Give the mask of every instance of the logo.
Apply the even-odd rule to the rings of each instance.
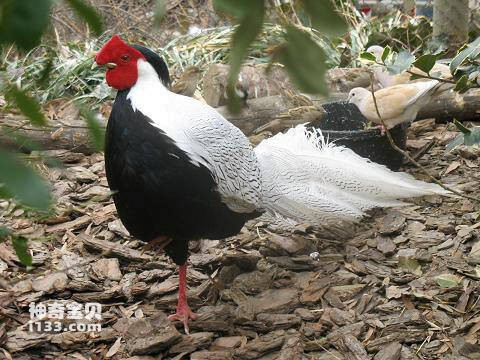
[[[29,331],[34,332],[65,332],[69,331],[76,332],[97,332],[101,331],[101,325],[98,321],[102,319],[102,307],[100,303],[87,303],[83,304],[73,301],[54,301],[47,303],[39,303],[31,302],[29,305],[30,320],[29,321]]]

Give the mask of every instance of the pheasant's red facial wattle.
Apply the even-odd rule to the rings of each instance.
[[[118,35],[115,35],[105,44],[95,58],[96,63],[99,65],[107,65],[106,80],[108,85],[118,90],[123,90],[131,87],[137,82],[138,74],[137,61],[140,59],[146,60],[145,59],[141,52],[132,47],[127,45]]]

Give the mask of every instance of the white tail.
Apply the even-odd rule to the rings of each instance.
[[[364,211],[376,207],[386,207],[406,205],[398,199],[435,194],[445,194],[449,193],[437,185],[416,180],[410,174],[393,172],[386,167],[361,157],[349,149],[325,141],[320,130],[307,129],[303,124],[261,142],[255,149],[261,170],[262,182],[263,207],[275,216],[279,216],[290,219],[298,223],[307,223],[313,225],[324,225],[347,221],[357,221],[364,215]]]

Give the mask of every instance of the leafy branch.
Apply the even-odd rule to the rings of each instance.
[[[325,80],[326,66],[326,56],[323,49],[299,26],[285,19],[283,23],[284,33],[284,41],[273,48],[270,61],[277,61],[284,65],[292,80],[301,92],[327,95],[328,87]],[[263,0],[214,0],[214,7],[219,12],[233,17],[239,25],[232,37],[232,49],[230,59],[230,70],[227,87],[227,93],[229,97],[229,109],[237,113],[240,109],[240,102],[235,92],[235,88],[242,65],[248,53],[249,48],[260,32],[263,26],[267,3]],[[349,29],[342,16],[336,12],[334,4],[331,0],[302,0],[301,5],[310,19],[313,28],[328,36],[338,36],[343,34]]]
[[[49,23],[53,4],[53,0],[5,0],[0,3],[0,46],[15,46],[21,51],[27,51],[32,49],[40,43],[41,38]],[[0,198],[17,201],[20,206],[26,206],[43,212],[51,206],[51,193],[46,181],[37,172],[33,167],[23,161],[16,153],[0,148]],[[29,120],[32,125],[42,128],[47,127],[47,120],[38,101],[23,89],[8,81],[3,81],[0,86],[5,95],[5,99],[21,111]],[[101,18],[94,8],[83,0],[63,0],[77,16],[89,26],[95,35],[100,35],[103,27]],[[28,252],[27,239],[13,234],[8,228],[0,227],[0,242],[10,239],[17,255],[23,265],[29,266],[33,262]],[[101,149],[101,132],[90,113],[84,112],[84,116],[91,131],[96,147]],[[42,85],[48,77],[52,67],[53,59],[49,58],[38,80],[38,84]],[[8,131],[5,135],[9,135]]]
[[[449,68],[451,74],[451,78],[443,78],[431,73],[434,67],[441,57],[442,53],[432,54],[425,54],[417,57],[405,50],[398,53],[394,52],[390,47],[386,46],[379,60],[373,53],[366,52],[361,54],[360,58],[384,67],[393,75],[405,72],[411,75],[411,80],[420,79],[427,79],[455,85],[454,90],[460,93],[464,93],[470,89],[480,87],[480,66],[477,60],[480,60],[480,37],[471,43],[464,45],[450,62]],[[412,66],[418,70],[412,69]],[[419,70],[425,74],[420,73]]]

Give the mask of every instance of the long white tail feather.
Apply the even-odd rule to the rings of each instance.
[[[405,173],[393,172],[383,165],[377,164],[359,156],[350,149],[326,142],[320,130],[308,129],[303,124],[261,142],[255,149],[261,170],[263,207],[276,217],[284,217],[299,223],[307,223],[313,225],[323,225],[345,221],[359,221],[366,210],[377,207],[389,207],[407,205],[398,199],[428,195],[449,193],[437,185],[420,181]]]

